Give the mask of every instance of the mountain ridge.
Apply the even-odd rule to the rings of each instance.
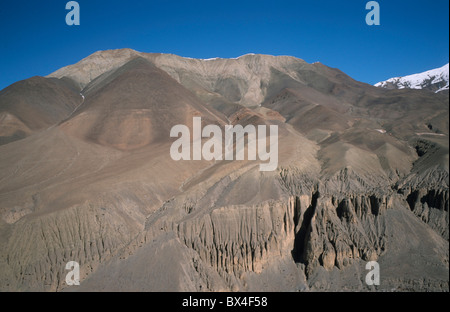
[[[126,291],[374,291],[448,291],[449,254],[448,93],[409,89],[387,90],[356,81],[341,71],[319,63],[309,64],[297,58],[260,55],[245,55],[237,59],[195,60],[167,54],[148,54],[127,49],[94,53],[76,64],[58,70],[49,77],[28,80],[0,91],[0,125],[5,125],[0,142],[0,291],[96,291],[103,290]],[[202,117],[202,123],[220,125],[276,125],[278,129],[278,169],[268,172],[259,172],[259,160],[175,161],[170,158],[171,126],[183,124],[192,129],[193,116]],[[365,284],[365,264],[372,259],[380,263],[382,282],[376,289]],[[65,266],[68,261],[80,262],[81,285],[74,288],[65,284]],[[9,137],[15,129],[24,131],[24,135]],[[30,129],[31,122],[42,126]]]
[[[390,89],[401,89],[405,88],[418,89],[425,89],[433,91],[436,93],[450,89],[449,88],[449,62],[447,64],[439,68],[428,70],[424,72],[409,75],[400,77],[396,77],[392,78],[377,83],[373,86],[380,87]]]

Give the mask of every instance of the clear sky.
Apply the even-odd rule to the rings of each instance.
[[[338,68],[358,80],[372,84],[390,77],[415,73],[442,66],[449,61],[449,0],[417,0],[380,0],[381,26],[368,26],[365,22],[367,0],[313,0],[305,1],[269,0],[250,1],[244,0],[201,1],[129,0],[79,0],[81,26],[68,26],[65,22],[67,0],[26,0],[22,1],[2,0],[0,4],[0,90],[14,82],[37,75],[44,76],[64,66],[72,64],[98,50],[122,48],[130,48],[143,52],[171,53],[192,58],[235,57],[248,53],[295,56],[309,62],[319,61],[329,66]]]

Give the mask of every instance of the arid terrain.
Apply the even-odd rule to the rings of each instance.
[[[168,54],[143,53],[128,49],[96,52],[77,63],[60,69],[46,77],[35,77],[18,82],[0,91],[0,291],[449,291],[449,92],[424,90],[379,88],[354,80],[338,69],[292,57],[248,54],[235,59],[191,59]],[[259,171],[260,160],[171,160],[170,148],[175,139],[169,135],[173,125],[184,124],[191,128],[194,116],[202,117],[202,125],[278,125],[279,158],[277,171]],[[81,270],[81,286],[67,286],[65,264],[70,261],[79,262]],[[366,262],[376,260],[380,267],[380,286],[369,286],[365,284]]]

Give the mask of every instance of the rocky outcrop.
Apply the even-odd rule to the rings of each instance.
[[[137,204],[130,201],[120,199],[116,202],[102,202],[89,203],[37,218],[33,216],[29,218],[23,218],[7,231],[10,238],[0,255],[0,269],[3,273],[1,277],[0,289],[4,291],[10,290],[35,291],[56,291],[66,287],[65,278],[67,272],[64,267],[68,261],[77,261],[80,265],[81,280],[98,268],[100,264],[109,259],[130,243],[143,227],[144,218]]]
[[[412,191],[407,195],[407,201],[412,212],[424,222],[426,223],[444,238],[449,241],[449,190],[448,189],[420,189]]]
[[[268,202],[253,206],[242,206],[222,207],[214,210],[202,217],[189,218],[178,224],[177,229],[178,235],[185,245],[195,250],[203,260],[220,273],[223,272],[237,276],[246,271],[261,272],[266,263],[273,257],[280,257],[289,253],[292,248],[293,238],[293,214],[296,203],[292,200],[287,203],[277,202]]]
[[[355,195],[340,199],[333,196],[322,196],[318,193],[314,193],[310,207],[305,210],[304,219],[296,234],[297,243],[294,252],[294,257],[307,265],[307,273],[322,265],[325,269],[330,270],[334,267],[341,269],[351,264],[354,259],[361,259],[365,261],[376,260],[385,248],[384,227],[383,221],[379,217],[390,206],[389,199],[384,197],[361,195]]]

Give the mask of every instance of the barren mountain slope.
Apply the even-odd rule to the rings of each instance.
[[[52,127],[0,147],[0,290],[87,290],[206,291],[231,290],[235,291],[360,290],[448,290],[448,94],[436,94],[423,90],[386,90],[355,81],[340,71],[318,63],[312,64],[288,56],[247,55],[234,59],[195,60],[172,55],[142,53],[126,49],[97,52],[76,64],[60,69],[45,80],[70,82],[84,95],[84,101],[62,120],[55,120]],[[278,169],[271,172],[259,172],[259,161],[175,161],[170,158],[170,128],[183,123],[191,129],[193,116],[202,116],[202,124],[278,125],[279,138]],[[381,269],[381,285],[375,288],[365,285],[365,263],[377,259]],[[81,286],[65,286],[65,263],[72,260],[81,264]],[[15,116],[19,119],[27,112],[19,110]]]
[[[73,81],[66,79],[61,79],[37,77],[32,78],[18,82],[0,91],[0,145],[8,143],[25,137],[36,131],[47,128],[66,118],[83,101],[82,97],[73,85]]]

